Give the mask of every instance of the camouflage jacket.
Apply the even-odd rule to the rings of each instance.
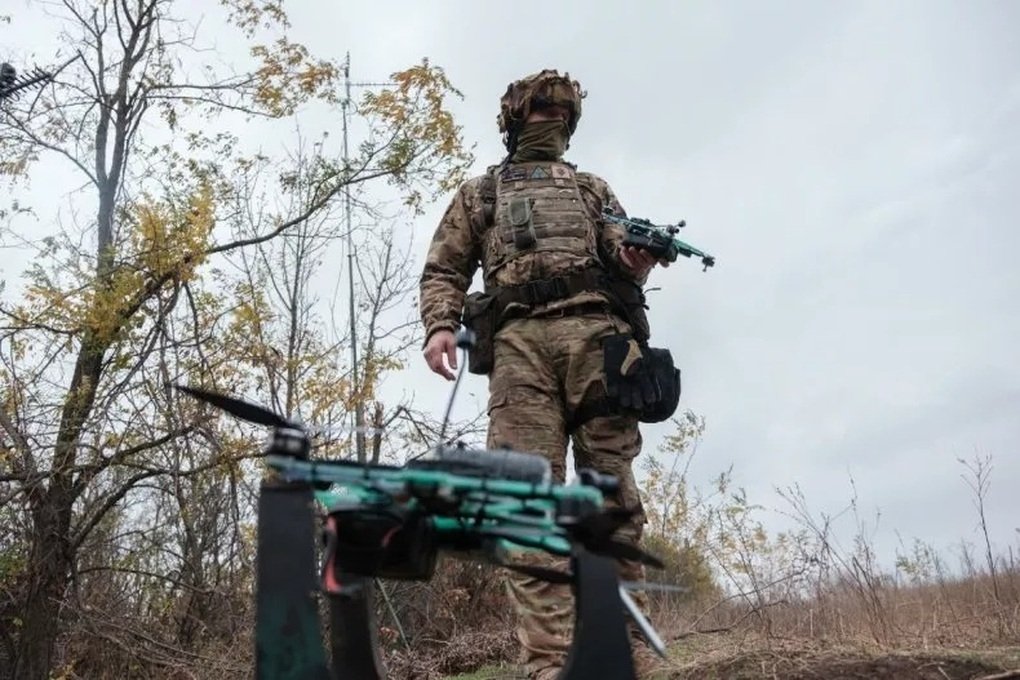
[[[425,340],[438,330],[456,331],[460,324],[464,300],[482,260],[483,229],[485,225],[481,192],[484,174],[464,182],[453,197],[433,236],[420,280],[419,310],[425,330]],[[598,253],[602,266],[612,273],[636,281],[640,286],[645,283],[620,264],[618,254],[624,235],[623,229],[617,225],[603,221],[600,216],[605,206],[611,207],[615,213],[623,215],[624,211],[607,182],[599,176],[585,172],[576,172],[576,179],[586,208],[597,226]],[[606,300],[603,293],[592,290],[532,308],[532,314],[547,313],[556,309],[573,305]]]

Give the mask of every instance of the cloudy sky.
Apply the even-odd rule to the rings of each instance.
[[[590,93],[568,158],[608,179],[630,213],[663,221],[687,220],[686,239],[717,256],[719,265],[705,274],[690,260],[654,273],[651,315],[656,342],[672,348],[684,371],[684,406],[706,417],[707,431],[694,472],[703,481],[732,464],[735,478],[759,504],[783,508],[772,487],[799,483],[816,512],[838,512],[856,492],[863,520],[882,513],[874,539],[884,551],[916,536],[947,549],[961,539],[976,540],[975,515],[958,460],[982,452],[995,456],[989,509],[995,538],[1003,547],[1018,537],[1013,488],[1020,485],[1020,238],[1020,46],[1015,37],[1020,5],[1008,3],[651,3],[522,2],[501,12],[493,3],[439,2],[320,7],[295,16],[295,29],[306,35],[329,26],[318,47],[350,49],[355,78],[372,79],[426,55],[444,67],[466,98],[457,110],[467,138],[478,143],[478,168],[502,156],[495,123],[498,98],[510,80],[548,66],[571,72]],[[420,365],[411,376],[420,396],[441,387]],[[443,206],[438,206],[417,225],[421,253]],[[653,450],[666,428],[647,427],[648,450]],[[484,396],[484,383],[472,378],[467,387]]]
[[[1009,2],[640,2],[314,2],[288,2],[295,37],[320,54],[340,58],[350,50],[355,80],[378,80],[427,56],[444,69],[466,98],[455,107],[467,141],[477,144],[477,170],[502,158],[495,121],[499,97],[510,80],[546,67],[569,71],[590,93],[568,159],[608,180],[630,213],[660,221],[688,220],[684,238],[717,256],[717,266],[706,273],[687,260],[652,275],[651,316],[655,344],[670,347],[684,371],[683,404],[708,420],[693,475],[702,482],[732,465],[735,479],[756,503],[783,508],[772,488],[800,484],[815,512],[836,512],[850,502],[852,478],[862,515],[869,523],[881,512],[875,541],[887,556],[902,537],[920,538],[948,551],[961,540],[977,541],[976,516],[958,458],[991,453],[995,465],[988,502],[993,537],[1001,549],[1020,539],[1013,489],[1020,486],[1020,210],[1020,4]],[[385,386],[389,394],[432,398],[440,414],[448,387],[414,356],[415,367]],[[414,249],[420,261],[445,202],[416,222]],[[471,375],[458,411],[471,413],[484,399],[485,382]],[[647,450],[652,454],[666,427],[645,427]],[[785,526],[779,513],[762,516],[773,527]]]

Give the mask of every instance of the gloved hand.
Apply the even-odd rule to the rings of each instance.
[[[662,387],[659,385],[655,371],[651,370],[642,348],[629,334],[617,334],[603,339],[604,364],[607,396],[625,409],[640,412],[655,405],[662,397]]]

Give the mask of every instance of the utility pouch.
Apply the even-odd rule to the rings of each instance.
[[[642,422],[660,422],[671,417],[678,407],[680,392],[680,371],[675,366],[670,352],[666,349],[652,348],[640,343],[630,334],[616,334],[603,339],[605,382],[609,412],[617,409],[633,414]]]
[[[494,337],[497,323],[495,297],[483,292],[473,292],[466,296],[464,305],[463,324],[475,334],[475,344],[468,354],[468,370],[473,374],[486,375],[491,371],[494,357]]]
[[[515,197],[510,200],[509,207],[509,218],[514,246],[518,250],[525,250],[535,246],[537,239],[532,217],[532,208],[530,200],[524,197]]]
[[[645,296],[640,286],[632,281],[616,276],[612,276],[607,279],[611,293],[623,308],[622,312],[624,317],[631,326],[635,339],[640,343],[646,343],[650,337],[650,327],[646,313]]]
[[[672,355],[668,349],[658,348],[645,348],[650,371],[659,387],[660,398],[652,404],[647,406],[639,417],[642,422],[653,423],[664,421],[671,417],[678,407],[681,390],[681,370],[675,366]]]

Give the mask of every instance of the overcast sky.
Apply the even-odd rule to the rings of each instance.
[[[295,15],[295,30],[309,37],[323,32],[319,49],[351,49],[354,77],[371,80],[426,55],[444,68],[466,97],[458,112],[468,140],[478,143],[478,169],[502,157],[495,121],[499,96],[512,79],[548,67],[570,71],[590,93],[568,158],[609,181],[630,213],[660,221],[687,220],[686,239],[717,256],[719,264],[707,273],[689,260],[654,273],[651,316],[655,343],[670,347],[684,370],[683,406],[705,416],[708,430],[694,469],[702,481],[733,464],[735,480],[760,504],[783,507],[772,487],[800,483],[815,511],[836,512],[850,501],[854,481],[863,518],[882,513],[875,539],[888,556],[899,534],[947,548],[961,539],[976,540],[975,515],[957,458],[990,452],[995,464],[989,500],[994,535],[1001,547],[1016,541],[1020,429],[1020,131],[1020,5],[1013,3],[925,3],[657,3],[525,2],[514,4],[459,2],[338,4]],[[419,395],[446,388],[419,364],[411,377]],[[416,225],[419,257],[444,206],[438,206]],[[654,450],[666,427],[645,427],[648,451]],[[484,398],[485,383],[472,377],[467,386]]]
[[[683,369],[683,406],[707,418],[707,431],[693,470],[701,483],[730,466],[752,501],[774,508],[783,507],[772,487],[800,484],[816,512],[836,512],[850,501],[852,477],[863,516],[883,515],[874,539],[888,556],[901,534],[909,543],[915,536],[947,551],[962,539],[976,541],[976,517],[958,458],[989,452],[995,464],[988,504],[993,537],[1001,550],[1020,539],[1014,489],[1020,486],[1020,219],[1020,4],[1013,2],[620,2],[321,2],[289,1],[294,36],[321,54],[341,59],[350,50],[355,80],[378,80],[427,56],[444,69],[466,98],[455,107],[467,141],[477,144],[477,171],[503,156],[496,124],[499,97],[511,80],[547,67],[568,70],[589,93],[568,159],[608,180],[629,213],[659,221],[687,220],[684,238],[716,256],[718,265],[706,273],[689,259],[653,273],[650,298],[653,344],[669,347]],[[385,393],[432,399],[440,415],[448,386],[413,355],[413,369],[386,384]],[[414,251],[420,262],[445,200],[415,223]],[[466,414],[484,402],[485,383],[471,375],[458,411]],[[645,426],[646,451],[653,452],[667,427]],[[785,525],[780,515],[766,514],[769,527]]]

